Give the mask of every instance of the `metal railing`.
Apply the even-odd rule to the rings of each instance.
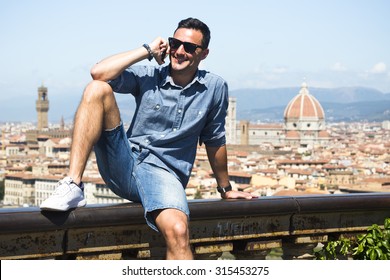
[[[327,195],[284,197],[265,197],[249,200],[198,200],[188,201],[191,213],[190,232],[191,245],[196,259],[216,259],[222,256],[238,259],[259,259],[272,258],[272,252],[277,252],[276,257],[282,259],[313,258],[313,248],[320,243],[326,243],[329,238],[337,238],[341,235],[355,235],[364,231],[372,224],[382,225],[385,218],[390,217],[390,193],[367,193],[362,194]],[[65,212],[42,212],[37,208],[8,208],[0,209],[0,259],[164,259],[165,255],[164,241],[160,235],[149,228],[145,222],[141,205],[133,203],[111,205],[93,205]]]

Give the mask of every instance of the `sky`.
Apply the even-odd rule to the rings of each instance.
[[[78,0],[56,1],[50,0],[0,0],[0,122],[8,117],[1,113],[7,108],[12,108],[14,113],[27,110],[17,103],[31,100],[31,116],[36,116],[35,103],[37,96],[37,88],[43,84],[47,87],[51,104],[61,102],[58,110],[68,110],[65,115],[72,115],[85,86],[91,79],[88,71],[95,63],[108,56],[135,48],[152,41],[157,36],[167,37],[171,36],[179,21],[188,17],[195,17],[205,22],[211,30],[210,55],[202,62],[201,67],[222,76],[228,83],[231,90],[250,88],[298,87],[305,81],[309,87],[351,87],[360,86],[373,88],[390,94],[390,0],[266,0],[217,1],[206,0],[190,1],[141,1],[119,0],[104,1]],[[147,64],[156,62],[142,61]]]

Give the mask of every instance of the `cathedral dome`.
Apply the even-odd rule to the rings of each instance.
[[[287,121],[295,121],[316,120],[324,120],[325,116],[324,111],[321,105],[316,98],[309,93],[306,83],[303,83],[299,92],[299,94],[294,97],[289,103],[286,108],[284,112],[284,119]]]

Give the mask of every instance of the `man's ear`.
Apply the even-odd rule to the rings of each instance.
[[[203,60],[207,57],[209,53],[209,49],[206,49],[202,51],[201,61],[202,60]]]

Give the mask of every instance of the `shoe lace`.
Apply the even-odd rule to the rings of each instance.
[[[56,195],[63,195],[71,190],[70,186],[70,182],[67,180],[63,179],[57,183],[57,186],[53,194]]]

